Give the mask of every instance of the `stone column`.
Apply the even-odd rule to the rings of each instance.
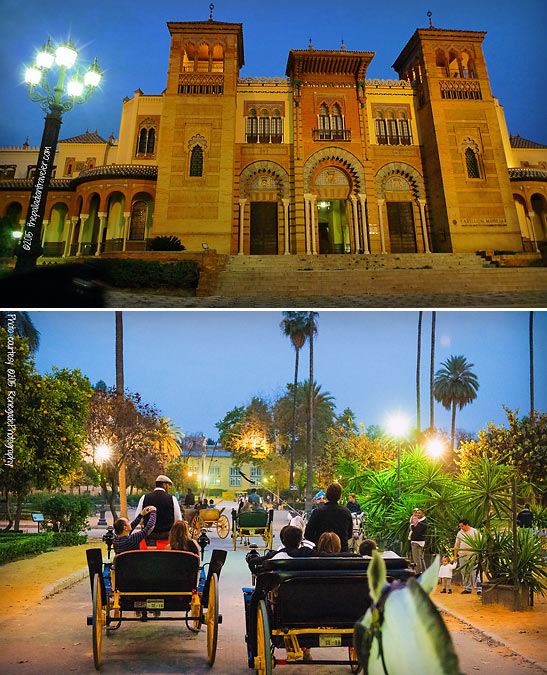
[[[366,194],[358,193],[357,197],[358,197],[361,207],[362,226],[363,242],[363,248],[365,254],[370,254],[368,242],[368,224],[366,221]]]
[[[426,253],[431,253],[429,245],[426,219],[425,208],[426,200],[422,199],[417,199],[419,207],[422,226],[422,230],[424,245],[424,249]]]
[[[359,253],[359,227],[358,218],[357,203],[357,199],[355,195],[351,195],[350,198],[352,206],[352,213],[354,236],[355,254]]]
[[[80,216],[80,228],[79,232],[78,241],[77,255],[81,255],[81,248],[83,241],[83,236],[85,225],[89,217],[89,214],[85,214],[81,213]]]
[[[289,211],[290,199],[286,198],[281,200],[283,205],[284,211],[284,255],[290,255],[290,247],[289,242],[290,228]]]
[[[97,215],[99,219],[99,226],[98,237],[97,248],[94,256],[99,256],[101,252],[101,248],[103,235],[103,231],[106,226],[106,212],[98,212]]]
[[[244,255],[244,223],[246,198],[242,198],[244,199],[239,199],[239,230],[238,237],[239,235],[238,248],[238,255]]]
[[[49,220],[45,219],[42,222],[42,234],[41,245],[43,249],[45,243],[46,237],[47,229],[49,222]]]
[[[537,254],[539,252],[539,248],[537,242],[534,225],[534,216],[536,215],[534,211],[529,211],[528,214],[530,221],[531,232],[534,244],[534,249]],[[45,220],[44,223],[46,222]]]
[[[378,205],[379,227],[381,239],[381,252],[385,254],[386,253],[385,240],[384,230],[383,217],[383,207],[385,200],[383,199],[377,199]]]
[[[126,245],[129,235],[130,218],[131,212],[123,212],[123,221],[124,219],[122,235],[123,239],[122,250],[125,251],[126,249]]]
[[[310,202],[311,216],[310,220],[311,232],[311,236],[312,254],[317,255],[317,251],[316,232],[318,220],[317,203],[317,195],[312,195]]]
[[[69,257],[70,253],[71,243],[74,230],[74,227],[77,222],[78,218],[76,215],[68,219],[68,228],[67,237],[65,242],[65,246],[63,254],[63,257]]]
[[[305,223],[305,232],[306,250],[306,254],[309,255],[311,254],[311,238],[310,234],[311,230],[310,225],[310,206],[311,194],[307,193],[308,194],[304,194],[304,201]]]

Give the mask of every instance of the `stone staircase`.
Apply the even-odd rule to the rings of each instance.
[[[431,254],[350,255],[286,256],[231,256],[227,258],[225,270],[219,272],[216,288],[211,295],[228,297],[241,296],[326,296],[376,294],[429,294],[462,292],[473,293],[507,291],[547,290],[547,268],[499,268],[475,254],[436,253]]]

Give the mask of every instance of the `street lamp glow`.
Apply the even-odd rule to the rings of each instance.
[[[101,463],[110,459],[111,449],[105,442],[96,447],[95,452],[95,457],[97,462]]]
[[[62,67],[71,68],[74,64],[77,58],[78,53],[71,41],[69,41],[57,47],[55,54],[56,64]]]
[[[84,84],[78,72],[69,82],[67,86],[67,92],[69,96],[78,97],[82,94],[84,88]]]
[[[44,70],[49,70],[52,66],[54,62],[55,58],[55,54],[52,47],[50,38],[48,38],[48,42],[44,45],[36,57],[36,65],[40,68]]]
[[[102,71],[97,63],[96,57],[93,63],[85,74],[84,79],[84,84],[88,87],[92,88],[96,88],[99,84],[101,80],[102,76]]]
[[[33,66],[27,68],[25,74],[25,82],[30,85],[34,86],[41,82],[42,76],[42,72],[37,68]]]
[[[13,238],[16,239],[20,239],[23,235],[21,231],[13,231],[12,234]]]
[[[387,422],[386,427],[388,431],[392,436],[397,438],[404,437],[410,429],[410,420],[405,416],[401,414],[394,414],[388,418]]]
[[[426,449],[429,455],[436,458],[440,457],[444,453],[445,449],[445,443],[441,439],[437,438],[432,438],[427,441],[426,445]]]

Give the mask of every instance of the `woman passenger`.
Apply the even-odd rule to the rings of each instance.
[[[169,533],[169,543],[164,550],[185,551],[193,553],[199,556],[199,548],[197,542],[190,537],[188,523],[182,519],[174,523]]]
[[[339,536],[333,532],[324,532],[320,537],[317,544],[315,553],[319,555],[338,555],[341,551],[341,542]]]

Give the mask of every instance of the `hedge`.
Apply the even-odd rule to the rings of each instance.
[[[0,566],[28,555],[46,552],[55,546],[68,546],[84,544],[87,542],[87,535],[80,535],[73,533],[55,533],[51,532],[38,534],[12,533],[7,532],[0,535]]]
[[[126,259],[112,259],[104,258],[92,263],[99,270],[102,280],[106,283],[115,287],[126,288],[154,288],[165,287],[195,289],[199,280],[199,271],[197,262],[192,260],[167,263],[150,260]]]

